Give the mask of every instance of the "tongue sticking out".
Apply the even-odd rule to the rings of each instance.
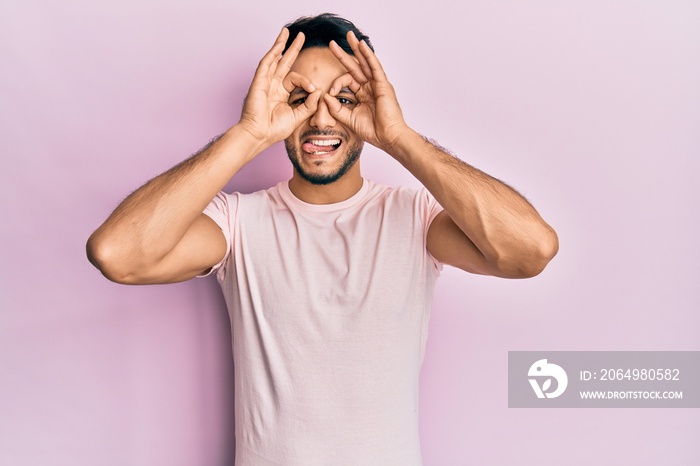
[[[303,151],[307,153],[327,152],[331,152],[335,150],[340,145],[316,145],[310,142],[305,142],[302,146]]]

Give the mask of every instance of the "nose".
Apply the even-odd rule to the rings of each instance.
[[[331,128],[335,126],[336,120],[332,117],[330,113],[327,105],[322,97],[318,102],[318,106],[316,111],[311,118],[309,122],[311,126],[316,128],[321,129]]]

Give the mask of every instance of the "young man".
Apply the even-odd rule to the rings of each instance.
[[[421,465],[418,431],[418,381],[426,340],[433,285],[444,263],[470,272],[511,278],[536,276],[557,252],[557,236],[527,201],[506,185],[450,155],[406,125],[395,94],[367,38],[350,21],[328,14],[296,21],[284,28],[257,68],[239,122],[196,155],[146,184],[126,199],[88,241],[88,256],[109,280],[129,284],[170,283],[216,272],[231,315],[235,372],[236,457],[238,466],[267,465]],[[294,170],[290,180],[249,195],[219,192],[234,174],[263,150],[283,139]],[[365,141],[385,151],[410,171],[426,187],[419,191],[381,186],[361,177],[359,157]]]

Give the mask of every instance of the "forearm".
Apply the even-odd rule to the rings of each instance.
[[[122,267],[131,264],[157,262],[172,250],[211,200],[242,167],[263,149],[245,132],[234,126],[198,153],[150,181],[126,198],[100,227],[93,234],[88,241],[88,256],[95,265],[104,266],[106,262],[118,262]]]
[[[443,207],[452,220],[477,248],[488,262],[502,275],[522,275],[523,266],[538,271],[556,254],[558,244],[555,232],[541,217],[529,202],[509,186],[460,160],[410,129],[389,152],[425,186]]]

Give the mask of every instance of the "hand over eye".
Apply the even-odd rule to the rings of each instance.
[[[256,139],[263,142],[262,146],[268,146],[289,136],[300,123],[311,116],[316,110],[321,93],[308,78],[290,70],[304,42],[304,33],[299,33],[286,52],[282,55],[289,33],[285,27],[270,50],[260,61],[245,101],[239,125]],[[290,94],[297,89],[301,89],[304,95],[290,102]]]
[[[348,32],[347,39],[354,53],[354,57],[350,55],[334,42],[330,42],[330,50],[348,71],[333,82],[328,94],[323,97],[333,116],[356,132],[361,138],[373,145],[391,153],[391,148],[408,128],[405,122],[393,88],[386,76],[380,62],[365,42],[359,42],[352,32]],[[351,103],[345,98],[344,91],[352,94],[355,100]]]

